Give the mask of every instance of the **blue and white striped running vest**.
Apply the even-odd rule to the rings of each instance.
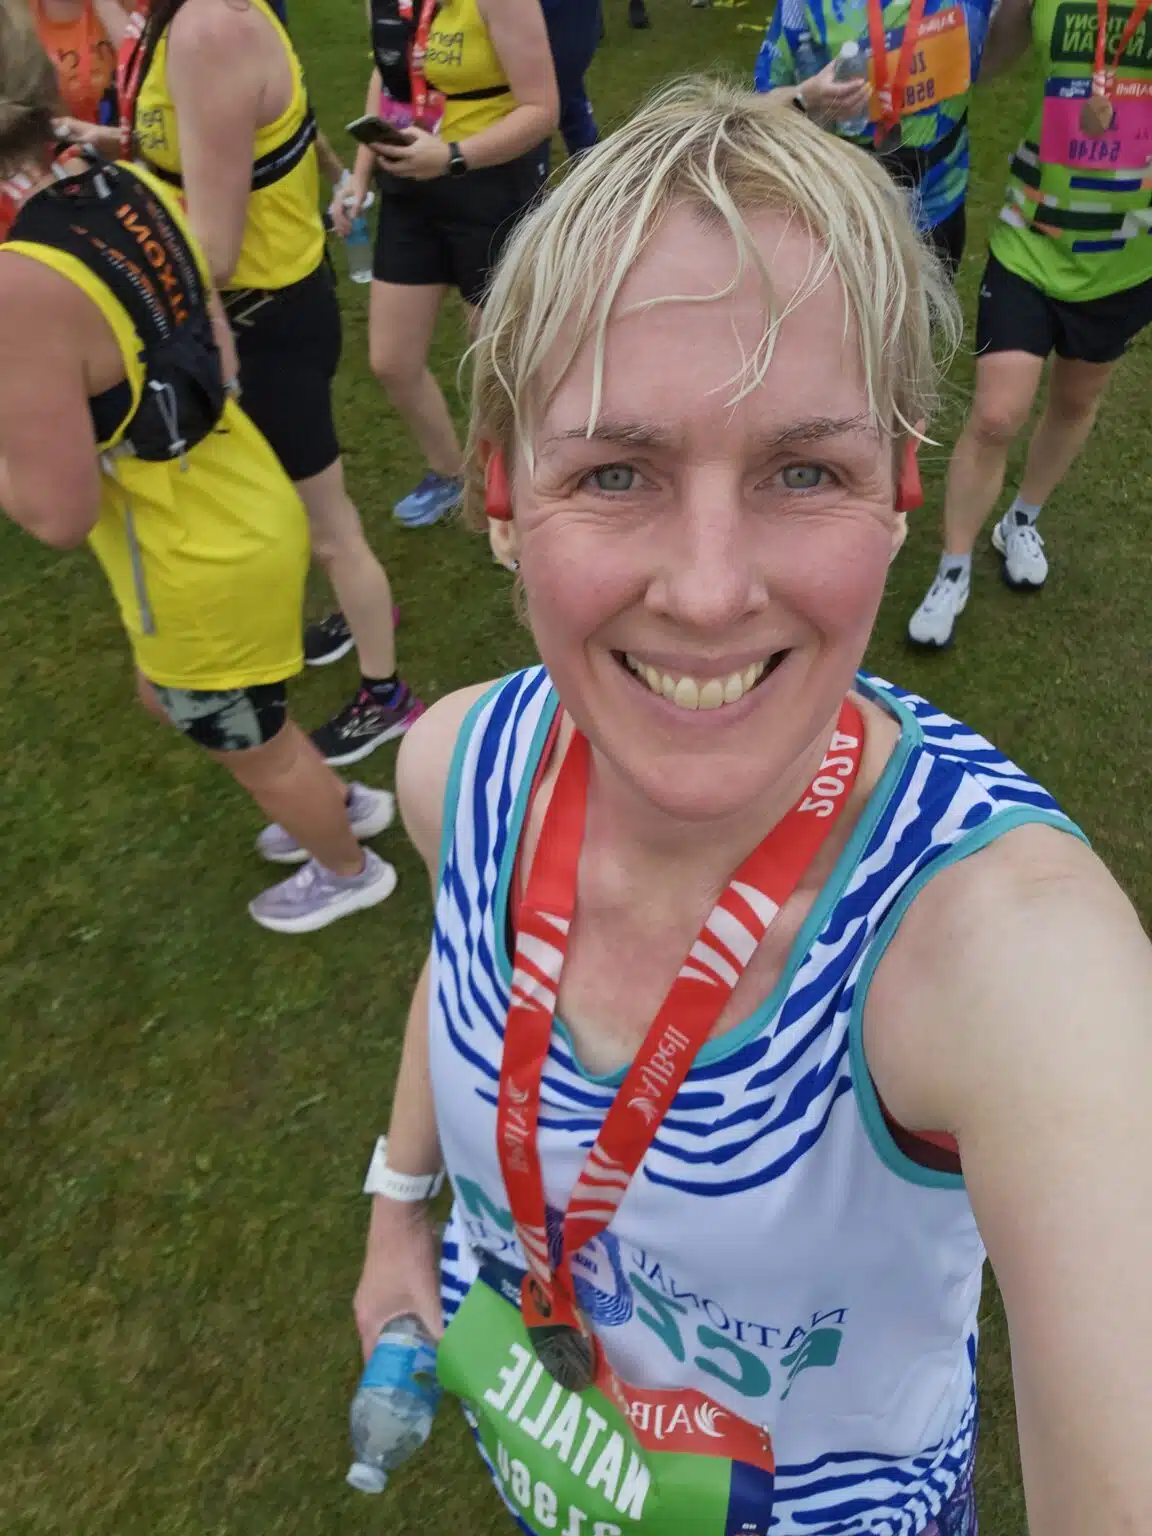
[[[619,1374],[649,1388],[694,1388],[771,1432],[778,1462],[772,1536],[910,1536],[924,1531],[963,1494],[975,1444],[977,1315],[984,1251],[960,1176],[928,1170],[901,1153],[890,1134],[864,1061],[861,1020],[870,980],[907,907],[931,877],[1022,822],[1043,822],[1077,833],[1050,796],[970,729],[877,678],[859,677],[859,691],[899,720],[902,738],[797,940],[778,984],[751,1018],[703,1047],[611,1225],[573,1264],[579,1301]],[[458,744],[448,791],[433,944],[429,1049],[441,1144],[456,1196],[441,1268],[446,1318],[453,1316],[487,1252],[523,1270],[495,1147],[497,1087],[510,980],[508,894],[530,790],[558,700],[544,669],[534,667],[499,682],[471,711]],[[559,1020],[542,1082],[539,1147],[553,1228],[623,1074],[599,1078],[584,1071]]]

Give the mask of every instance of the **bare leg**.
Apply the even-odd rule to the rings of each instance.
[[[987,355],[977,361],[976,385],[969,418],[955,448],[948,471],[944,518],[944,545],[947,556],[970,556],[980,529],[991,514],[1002,491],[1007,459],[1012,443],[1028,419],[1043,370],[1043,359],[1023,352],[1004,352]]]
[[[324,568],[356,643],[362,673],[369,678],[388,678],[396,672],[391,590],[386,572],[366,540],[357,510],[346,492],[342,461],[338,460],[326,470],[300,483],[296,487],[308,511],[314,557]]]
[[[370,302],[370,358],[373,372],[415,437],[431,469],[442,476],[455,477],[462,473],[462,451],[444,395],[428,366],[427,359],[439,309],[447,288],[439,285],[407,286],[373,281]]]
[[[270,820],[278,823],[321,864],[338,876],[355,876],[363,870],[366,857],[350,828],[344,786],[299,728],[289,720],[271,741],[247,751],[208,754],[223,765],[258,804]]]
[[[1057,487],[1081,451],[1094,426],[1100,401],[1116,364],[1095,364],[1055,357],[1050,373],[1044,413],[1032,436],[1024,475],[1019,492],[1021,501],[1032,506],[1042,506]]]
[[[341,876],[356,876],[364,867],[364,853],[350,829],[344,786],[299,728],[290,719],[272,740],[259,747],[240,752],[208,752],[209,756],[224,766],[273,822],[277,822],[326,868]],[[137,698],[149,714],[170,724],[150,682],[137,671],[136,678]]]

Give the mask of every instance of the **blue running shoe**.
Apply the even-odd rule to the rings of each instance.
[[[426,526],[436,523],[459,504],[462,493],[462,482],[459,478],[443,476],[429,471],[415,489],[397,503],[394,509],[394,518],[405,527],[412,528]]]

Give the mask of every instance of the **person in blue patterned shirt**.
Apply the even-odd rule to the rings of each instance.
[[[881,158],[893,177],[909,189],[917,223],[953,273],[963,252],[966,229],[965,209],[969,170],[968,103],[971,87],[978,74],[993,5],[992,0],[926,0],[923,16],[914,32],[909,28],[910,0],[779,0],[755,65],[755,87],[760,92],[775,92],[834,132]],[[879,147],[882,79],[878,83],[871,40],[882,26],[897,129]],[[854,45],[868,71],[868,80],[835,78],[843,45]]]

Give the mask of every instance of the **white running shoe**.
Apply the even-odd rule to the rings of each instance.
[[[970,590],[970,577],[958,568],[945,575],[938,574],[925,597],[910,619],[908,626],[908,638],[916,645],[941,649],[952,643],[956,619],[966,606]]]
[[[292,876],[262,893],[249,904],[249,912],[256,922],[272,931],[291,934],[314,932],[351,913],[370,908],[387,899],[397,884],[397,874],[393,866],[380,859],[371,849],[366,849],[364,868],[357,876],[340,877],[311,858]]]
[[[1008,512],[994,527],[992,533],[992,546],[1003,557],[1002,574],[1005,582],[1012,590],[1023,591],[1036,590],[1043,586],[1048,574],[1048,562],[1044,552],[1044,542],[1034,526],[1021,514]]]
[[[388,791],[371,789],[359,783],[353,783],[348,786],[347,806],[350,826],[354,836],[361,842],[374,838],[391,825],[395,815],[395,800]],[[274,823],[264,828],[257,840],[257,849],[263,857],[272,862],[283,864],[299,864],[307,861],[311,855],[283,827]]]

